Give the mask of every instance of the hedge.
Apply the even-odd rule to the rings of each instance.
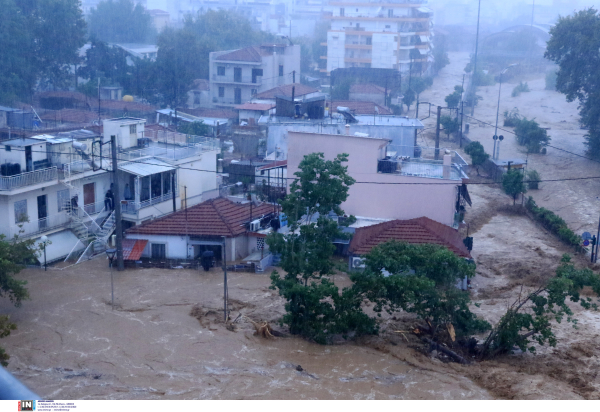
[[[530,196],[526,204],[527,210],[531,212],[536,220],[544,227],[559,237],[560,240],[579,251],[581,250],[581,237],[569,229],[565,221],[560,217],[551,211],[542,207],[538,207],[532,197]]]

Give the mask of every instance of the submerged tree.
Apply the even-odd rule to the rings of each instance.
[[[340,217],[345,215],[340,206],[347,198],[349,188],[355,180],[347,174],[347,154],[340,154],[333,160],[325,160],[323,153],[314,153],[304,157],[299,166],[299,171],[295,173],[296,178],[290,187],[290,192],[282,202],[282,208],[290,223],[288,234],[273,233],[266,240],[272,252],[281,254],[281,266],[286,273],[282,277],[276,270],[271,274],[272,288],[278,290],[280,295],[286,299],[286,314],[283,318],[283,323],[287,324],[291,333],[300,335],[314,340],[319,343],[327,343],[333,335],[340,334],[347,337],[349,333],[363,334],[375,333],[376,329],[375,322],[361,311],[361,299],[352,289],[346,288],[340,291],[330,278],[335,272],[335,265],[331,258],[335,250],[332,240],[345,237],[337,221],[330,218],[330,213]],[[347,225],[354,220],[350,217],[341,225]]]
[[[527,189],[525,184],[523,180],[523,174],[521,171],[514,169],[507,171],[507,173],[503,175],[502,186],[506,194],[513,197],[513,205],[515,204],[517,196],[522,193],[526,193]]]
[[[477,173],[479,176],[479,166],[483,165],[488,159],[489,159],[490,155],[486,153],[483,147],[480,142],[474,141],[466,146],[464,150],[467,155],[471,156],[472,165],[476,167]]]

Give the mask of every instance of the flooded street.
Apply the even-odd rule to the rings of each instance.
[[[254,335],[254,328],[247,322],[239,324],[236,331],[228,331],[222,321],[222,273],[216,271],[208,273],[188,270],[133,269],[115,274],[115,310],[111,311],[109,270],[105,257],[99,258],[62,271],[54,269],[47,272],[29,269],[22,272],[18,277],[28,280],[31,299],[17,310],[2,300],[0,310],[10,314],[19,329],[1,342],[11,356],[8,370],[44,398],[61,399],[432,399],[487,399],[491,395],[468,378],[444,369],[444,365],[423,356],[416,356],[412,349],[392,346],[382,351],[372,344],[375,338],[359,343],[323,346],[297,338],[279,338],[268,340]],[[240,311],[253,320],[269,320],[273,325],[283,312],[283,302],[275,291],[269,290],[269,276],[244,273],[229,274],[230,302],[234,318]],[[200,320],[190,315],[191,308],[199,302],[202,313]]]

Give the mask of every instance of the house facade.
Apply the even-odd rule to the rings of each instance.
[[[383,3],[372,0],[362,0],[351,2],[337,1],[328,3],[332,8],[332,14],[324,17],[331,21],[331,28],[327,34],[327,73],[339,68],[357,67],[395,69],[401,72],[407,72],[412,64],[420,64],[420,71],[426,72],[431,62],[431,34],[433,11],[426,6],[427,0],[417,0]]]
[[[211,52],[209,56],[209,75],[211,99],[214,107],[234,107],[250,100],[258,93],[271,89],[277,86],[300,81],[300,45],[272,44],[258,46],[252,46],[236,50]]]
[[[448,226],[453,226],[457,217],[457,205],[461,203],[460,195],[463,184],[469,177],[462,171],[466,163],[456,152],[438,150],[437,156],[433,152],[415,159],[396,155],[400,151],[386,139],[363,136],[293,132],[288,133],[289,148],[287,161],[288,175],[293,176],[304,156],[316,152],[324,152],[325,159],[332,160],[339,154],[344,153],[348,154],[348,174],[358,182],[349,188],[349,197],[341,206],[346,213],[351,215],[384,219],[410,219],[424,216]]]

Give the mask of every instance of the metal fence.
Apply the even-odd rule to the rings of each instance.
[[[138,210],[163,202],[172,200],[173,194],[172,192],[143,201],[139,202],[131,201],[123,201],[121,207],[123,213],[136,214]],[[177,198],[178,194],[178,190],[176,190],[175,195]]]
[[[49,167],[51,168],[42,169],[30,172],[27,172],[12,176],[0,177],[0,190],[11,190],[17,188],[50,181],[58,179],[58,172],[56,167]]]
[[[70,215],[65,211],[48,216],[46,218],[23,222],[17,225],[11,226],[8,234],[12,239],[15,235],[22,236],[29,236],[48,231],[62,226],[66,226],[70,221]]]

